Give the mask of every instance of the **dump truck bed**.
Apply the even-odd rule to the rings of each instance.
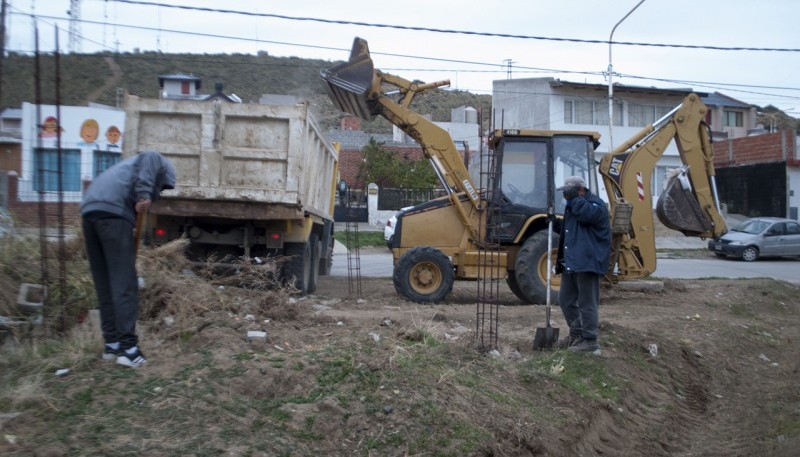
[[[144,99],[129,95],[126,99],[125,155],[129,156],[139,151],[154,150],[169,158],[175,166],[178,180],[176,189],[163,192],[158,212],[164,214],[186,215],[196,211],[218,211],[220,217],[279,219],[309,214],[332,221],[332,194],[338,153],[321,133],[305,102],[292,105],[237,104],[233,103],[178,100]]]

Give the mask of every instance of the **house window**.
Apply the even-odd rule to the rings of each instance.
[[[650,125],[671,111],[671,107],[658,105],[642,104],[629,103],[628,108],[628,126],[633,127],[642,127]]]
[[[725,110],[723,114],[723,126],[728,127],[743,127],[743,112],[737,111],[733,111]]]
[[[36,148],[34,151],[34,162],[33,179],[34,191],[40,192],[75,191],[81,191],[80,180],[80,165],[81,151],[78,149],[61,149],[61,189],[59,189],[59,180],[58,149],[44,148]]]
[[[600,125],[608,125],[608,102],[606,101],[565,100],[564,105],[564,123],[569,124]],[[621,103],[614,103],[614,125],[622,125],[622,114],[623,107]]]
[[[93,164],[93,176],[95,177],[121,160],[121,152],[96,150],[94,151]]]

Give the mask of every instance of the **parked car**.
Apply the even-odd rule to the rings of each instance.
[[[728,233],[717,239],[713,239],[708,242],[708,249],[720,257],[732,256],[747,261],[754,261],[761,257],[791,256],[800,255],[800,222],[791,219],[770,217],[758,217],[748,219],[731,229]]]
[[[406,211],[414,206],[409,206],[403,208],[390,218],[387,222],[384,228],[384,236],[385,240],[388,244],[392,237],[394,233],[397,220],[397,215],[404,211]]]

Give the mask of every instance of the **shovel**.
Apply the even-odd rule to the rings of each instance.
[[[537,327],[533,342],[533,350],[539,350],[555,347],[557,343],[560,329],[551,327],[551,290],[552,268],[552,240],[553,222],[555,218],[555,185],[553,172],[554,168],[554,160],[552,148],[549,149],[547,156],[548,177],[547,194],[548,216],[547,268],[546,279],[546,328]]]
[[[537,328],[535,334],[533,342],[533,350],[539,350],[553,348],[557,343],[559,335],[559,328],[552,327],[551,322],[551,287],[552,265],[551,255],[552,247],[552,229],[553,223],[551,218],[548,225],[548,235],[546,293],[546,327],[541,327]]]

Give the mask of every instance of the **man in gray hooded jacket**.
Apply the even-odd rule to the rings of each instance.
[[[137,272],[135,267],[136,253],[134,230],[138,213],[145,214],[153,201],[157,200],[162,190],[174,188],[176,181],[175,169],[170,161],[157,152],[150,151],[140,153],[114,165],[97,176],[84,194],[80,208],[88,257],[98,299],[102,332],[105,344],[103,358],[124,366],[138,368],[147,361],[139,348],[136,327],[139,305]]]

